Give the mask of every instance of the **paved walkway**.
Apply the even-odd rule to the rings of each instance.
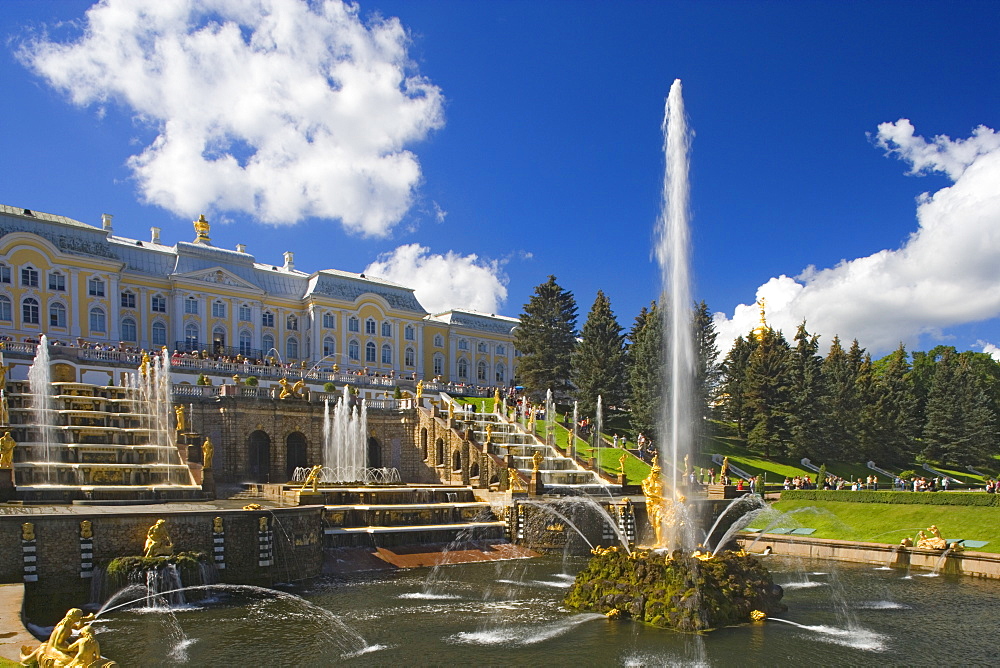
[[[24,593],[24,588],[22,584],[1,584],[0,589],[0,656],[19,663],[20,657],[20,649],[24,644],[35,648],[40,642],[24,628],[21,619],[21,611]]]

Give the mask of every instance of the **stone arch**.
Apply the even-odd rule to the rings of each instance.
[[[445,444],[443,438],[437,438],[435,445],[435,465],[444,465],[446,460],[445,453]]]
[[[429,452],[428,451],[428,434],[426,428],[421,428],[420,433],[420,447],[424,462],[427,460]]]
[[[248,455],[247,468],[251,482],[270,482],[271,437],[264,430],[256,430],[249,435],[248,442]]]
[[[471,478],[476,478],[480,476],[480,467],[478,462],[473,461],[470,466],[470,471],[469,473]]]
[[[367,443],[367,464],[368,466],[377,468],[382,466],[382,449],[378,440],[373,436],[368,438]]]
[[[305,435],[298,431],[295,431],[288,434],[285,439],[286,453],[286,473],[288,480],[291,480],[295,469],[300,467],[304,468],[309,466],[307,451],[307,444]]]
[[[460,471],[462,468],[462,460],[461,453],[460,449],[456,448],[452,454],[452,471]]]

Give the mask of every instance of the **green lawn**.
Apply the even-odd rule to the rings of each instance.
[[[1000,553],[1000,507],[944,506],[920,504],[882,504],[830,501],[792,500],[773,503],[772,507],[781,512],[799,510],[779,526],[814,528],[813,537],[896,544],[904,537],[914,538],[918,530],[937,524],[946,539],[963,539],[988,541],[987,545],[976,551]],[[762,519],[751,524],[762,530],[767,523]]]

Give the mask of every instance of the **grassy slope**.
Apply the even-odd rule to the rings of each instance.
[[[985,552],[1000,553],[1000,508],[988,507],[944,506],[916,504],[881,504],[827,501],[796,500],[775,502],[772,506],[782,512],[813,507],[816,511],[800,511],[779,526],[816,528],[813,537],[897,544],[904,537],[914,537],[918,530],[936,524],[946,539],[964,539],[990,541],[985,547],[975,549]],[[759,522],[754,525],[761,527]]]

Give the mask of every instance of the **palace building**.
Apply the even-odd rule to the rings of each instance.
[[[0,332],[10,340],[35,342],[41,334],[67,345],[95,345],[127,349],[167,349],[255,359],[274,358],[283,362],[395,376],[501,387],[514,381],[517,357],[512,338],[518,319],[459,309],[429,314],[409,288],[366,275],[328,269],[308,273],[295,268],[293,251],[284,252],[281,264],[260,263],[241,243],[232,251],[211,244],[209,223],[203,216],[194,222],[195,240],[168,245],[154,226],[147,241],[115,235],[111,215],[103,214],[100,228],[61,216],[0,205]]]

